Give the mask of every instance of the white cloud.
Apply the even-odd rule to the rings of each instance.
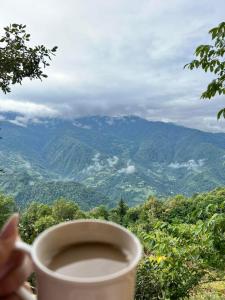
[[[8,120],[9,122],[13,124],[18,126],[25,127],[27,126],[28,120],[26,117],[21,116],[17,116],[16,118],[12,120]]]
[[[112,168],[113,167],[118,163],[119,159],[117,156],[113,156],[112,158],[108,158],[107,161],[110,167]]]
[[[171,163],[169,166],[169,167],[174,169],[185,168],[188,170],[192,170],[196,172],[199,172],[200,171],[202,166],[205,164],[205,160],[204,159],[200,159],[197,161],[191,159],[186,162],[178,163],[180,162]]]
[[[58,44],[59,50],[47,71],[49,78],[43,82],[26,80],[22,86],[13,86],[10,101],[5,95],[0,95],[0,100],[8,102],[9,111],[15,111],[27,114],[49,116],[57,115],[66,116],[79,116],[95,114],[114,116],[118,115],[135,114],[153,120],[166,120],[192,127],[215,131],[225,130],[224,126],[216,122],[216,113],[221,107],[221,101],[204,103],[198,100],[201,93],[211,78],[204,73],[193,71],[183,70],[183,65],[192,59],[194,50],[198,44],[208,42],[207,30],[224,20],[225,4],[223,0],[186,1],[182,0],[132,0],[116,0],[112,1],[98,0],[70,0],[66,1],[52,0],[41,0],[36,2],[28,0],[10,0],[1,2],[0,21],[0,32],[2,27],[12,22],[26,23],[34,44],[44,44],[50,47]],[[215,121],[209,121],[213,116]]]
[[[87,168],[82,171],[86,173],[98,172],[101,171],[104,167],[104,166],[101,162],[100,157],[100,153],[96,153],[92,159],[93,163],[93,164],[88,166]]]
[[[136,169],[135,165],[131,165],[131,162],[129,161],[128,160],[127,165],[126,167],[119,170],[118,169],[118,173],[132,174],[135,173]]]
[[[76,121],[72,123],[74,124],[73,125],[76,127],[77,127],[85,129],[91,129],[91,126],[87,125],[84,125],[77,121]]]
[[[55,109],[51,108],[47,105],[42,104],[38,104],[26,101],[18,101],[10,99],[5,99],[0,101],[0,112],[15,112],[23,114],[27,116],[33,117],[37,116],[44,117],[52,117],[57,116],[58,112]]]

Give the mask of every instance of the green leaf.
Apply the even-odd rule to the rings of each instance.
[[[54,46],[51,51],[54,52],[56,52],[58,48],[57,46]]]
[[[225,113],[225,108],[221,109],[217,114],[217,119],[218,121],[221,117],[223,113],[223,117]]]

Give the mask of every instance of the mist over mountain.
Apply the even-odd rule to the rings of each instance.
[[[45,119],[29,121],[23,115],[5,114],[1,117],[2,137],[0,144],[0,164],[6,173],[0,174],[0,186],[3,191],[15,196],[17,202],[21,205],[33,200],[44,202],[53,201],[53,196],[70,198],[79,202],[83,208],[88,208],[103,204],[114,205],[122,196],[131,206],[140,203],[150,195],[166,196],[181,193],[189,196],[196,193],[212,189],[225,184],[225,133],[210,133],[162,122],[152,122],[134,116],[120,117],[83,117],[72,120],[54,119]]]

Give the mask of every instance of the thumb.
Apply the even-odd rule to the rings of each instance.
[[[15,242],[18,236],[18,231],[17,227],[19,220],[19,215],[17,214],[13,214],[15,215],[12,215],[3,227],[0,233],[0,266],[4,264],[8,259],[9,258],[14,247]]]

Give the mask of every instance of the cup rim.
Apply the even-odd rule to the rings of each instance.
[[[66,281],[71,283],[84,284],[90,284],[103,283],[114,280],[118,279],[131,271],[135,269],[140,260],[142,256],[142,246],[138,238],[131,232],[122,226],[113,222],[109,221],[94,219],[81,219],[79,220],[67,221],[53,226],[47,229],[43,232],[35,239],[31,252],[32,258],[36,266],[43,272],[49,276],[55,279]],[[80,223],[93,223],[106,224],[117,228],[121,230],[132,238],[136,246],[137,252],[135,256],[128,265],[128,266],[121,270],[111,274],[103,276],[93,277],[81,278],[83,277],[72,277],[68,276],[55,272],[51,270],[47,267],[40,261],[36,252],[38,245],[44,237],[45,237],[50,233],[58,228],[71,224],[77,224]]]

